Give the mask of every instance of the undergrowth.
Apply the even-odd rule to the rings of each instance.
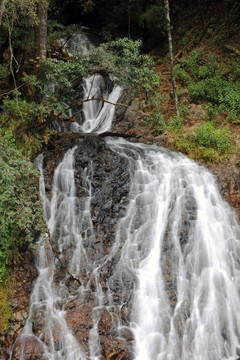
[[[0,140],[0,231],[0,283],[3,283],[11,265],[18,261],[20,250],[33,242],[33,233],[37,231],[43,232],[44,224],[41,202],[38,198],[38,172],[28,158],[24,157],[15,146],[15,140],[11,137],[3,136]]]
[[[187,86],[191,96],[191,101],[197,103],[205,103],[210,113],[210,117],[215,117],[218,113],[222,114],[226,114],[227,119],[232,122],[236,123],[240,122],[240,63],[239,59],[235,59],[231,60],[226,63],[220,63],[218,58],[211,53],[206,55],[202,50],[195,49],[187,56],[182,59],[180,64],[177,65],[175,71],[176,78],[181,85]]]
[[[228,126],[217,127],[212,123],[203,121],[196,131],[194,132],[187,130],[184,131],[183,120],[182,118],[178,118],[175,116],[170,119],[166,127],[168,135],[168,139],[169,143],[180,151],[186,154],[191,158],[202,161],[209,164],[227,160],[234,147],[232,135]]]
[[[155,124],[155,135],[166,132],[169,144],[178,150],[183,152],[190,157],[204,162],[209,164],[227,160],[236,149],[235,145],[234,136],[230,129],[231,124],[240,124],[240,60],[236,58],[224,59],[217,58],[214,54],[210,53],[197,48],[188,55],[182,58],[179,63],[175,66],[175,75],[177,82],[180,101],[180,118],[174,116],[167,120],[162,116],[154,116],[159,119]],[[188,116],[189,104],[201,104],[206,111],[205,118],[198,119],[194,125],[190,115]],[[188,89],[189,97],[181,100],[181,94],[183,88]]]

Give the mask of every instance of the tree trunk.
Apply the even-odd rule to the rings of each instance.
[[[39,2],[39,55],[41,61],[46,60],[47,54],[47,17],[48,13],[47,8],[48,10],[47,2],[44,0]]]
[[[131,0],[128,0],[128,38],[131,39]]]
[[[168,39],[169,45],[169,51],[170,63],[171,73],[171,77],[173,92],[175,106],[176,112],[177,117],[180,117],[178,103],[178,99],[177,95],[175,79],[173,61],[173,54],[172,39],[171,32],[170,17],[169,2],[168,0],[164,0],[166,12],[167,28]]]
[[[7,1],[8,0],[1,0],[0,7],[0,28],[2,24],[3,15],[6,7]]]

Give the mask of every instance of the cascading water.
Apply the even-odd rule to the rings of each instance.
[[[131,328],[135,338],[135,360],[169,360],[180,359],[187,360],[234,359],[240,336],[239,267],[240,244],[239,242],[240,230],[233,211],[227,203],[222,200],[212,176],[207,170],[180,154],[155,147],[138,144],[130,144],[122,140],[108,140],[109,145],[123,155],[134,158],[136,169],[133,175],[130,192],[131,200],[125,217],[119,223],[119,233],[124,232],[125,240],[120,261],[118,267],[120,272],[133,272],[137,281],[134,297]]]
[[[77,145],[67,152],[55,171],[50,199],[45,192],[43,169],[43,154],[36,161],[41,173],[40,189],[45,215],[54,247],[66,269],[77,278],[78,282],[70,278],[68,272],[63,270],[49,245],[41,238],[37,244],[37,261],[38,277],[35,282],[31,298],[30,316],[21,335],[22,342],[37,341],[40,359],[65,360],[95,360],[112,359],[159,360],[236,360],[240,339],[240,230],[234,211],[221,197],[212,175],[204,168],[178,153],[155,146],[131,143],[121,139],[106,138],[104,146],[124,160],[131,179],[127,198],[128,202],[116,228],[114,242],[102,245],[93,221],[95,216],[92,207],[98,189],[94,181],[95,166],[90,158],[81,174],[81,198],[77,198],[74,158],[78,149]],[[85,123],[76,127],[82,131],[104,131],[110,128],[113,114],[113,107],[106,110],[97,103],[85,102]],[[85,98],[95,95],[103,80],[99,75],[85,79]],[[77,306],[79,319],[84,312],[88,322],[80,320],[72,328],[69,321],[76,316],[71,310]],[[121,91],[115,87],[113,101],[117,101]],[[111,339],[115,340],[107,348],[103,351],[104,344]],[[104,322],[108,334],[103,336],[101,329]],[[20,359],[27,359],[23,345]],[[111,209],[109,204],[102,204],[103,208]],[[93,251],[93,246],[98,246],[99,253]],[[130,351],[125,351],[122,344],[126,345]],[[101,252],[101,248],[107,248],[105,252]]]
[[[112,90],[110,91],[106,88],[106,84],[102,75],[98,74],[94,74],[84,78],[82,85],[84,93],[84,99],[82,111],[84,121],[82,125],[75,121],[71,125],[71,130],[74,132],[92,132],[101,133],[110,130],[111,124],[115,109],[112,104],[116,103],[120,96],[122,91],[121,87],[114,83],[114,78],[109,77],[113,84]],[[87,34],[78,33],[80,34],[74,34],[66,41],[62,38],[64,49],[71,56],[75,53],[85,54],[95,46],[89,41]],[[70,108],[70,118],[72,115],[72,111]]]
[[[122,89],[119,85],[114,85],[113,89],[110,94],[106,91],[104,92],[105,83],[103,77],[99,75],[92,75],[85,78],[83,82],[84,95],[84,99],[91,99],[83,103],[83,110],[84,122],[82,126],[75,122],[72,125],[72,130],[76,132],[80,131],[85,132],[95,132],[99,133],[110,130],[111,126],[112,119],[114,114],[114,107],[111,103],[116,103],[121,94]],[[91,100],[94,98],[100,99],[101,97],[104,101],[96,100]],[[104,102],[105,99],[108,102]]]

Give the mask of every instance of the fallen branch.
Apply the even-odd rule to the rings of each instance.
[[[174,57],[174,61],[179,61],[178,59],[181,54],[182,56],[183,51],[191,45],[197,41],[200,41],[204,32],[204,31],[209,24],[209,21],[208,23],[204,25],[199,35],[196,36],[192,38],[192,40],[181,49],[178,52]]]
[[[227,50],[229,50],[233,52],[238,56],[240,56],[240,51],[236,48],[230,45],[224,45],[224,48]]]
[[[135,133],[131,133],[127,134],[121,133],[116,133],[108,131],[105,132],[97,134],[96,135],[101,138],[109,136],[111,137],[115,137],[130,138],[134,137],[135,138],[140,138],[141,136],[142,135],[138,135]]]
[[[0,94],[0,97],[2,97],[11,93],[26,85],[27,84],[23,84],[19,85],[19,86],[15,88],[15,87],[11,90],[7,92]]]

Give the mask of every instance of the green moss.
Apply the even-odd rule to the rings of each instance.
[[[8,329],[9,325],[9,321],[12,315],[12,310],[9,305],[8,300],[9,287],[10,289],[11,287],[11,281],[9,277],[6,277],[4,283],[0,283],[0,328],[2,333],[6,333]]]

